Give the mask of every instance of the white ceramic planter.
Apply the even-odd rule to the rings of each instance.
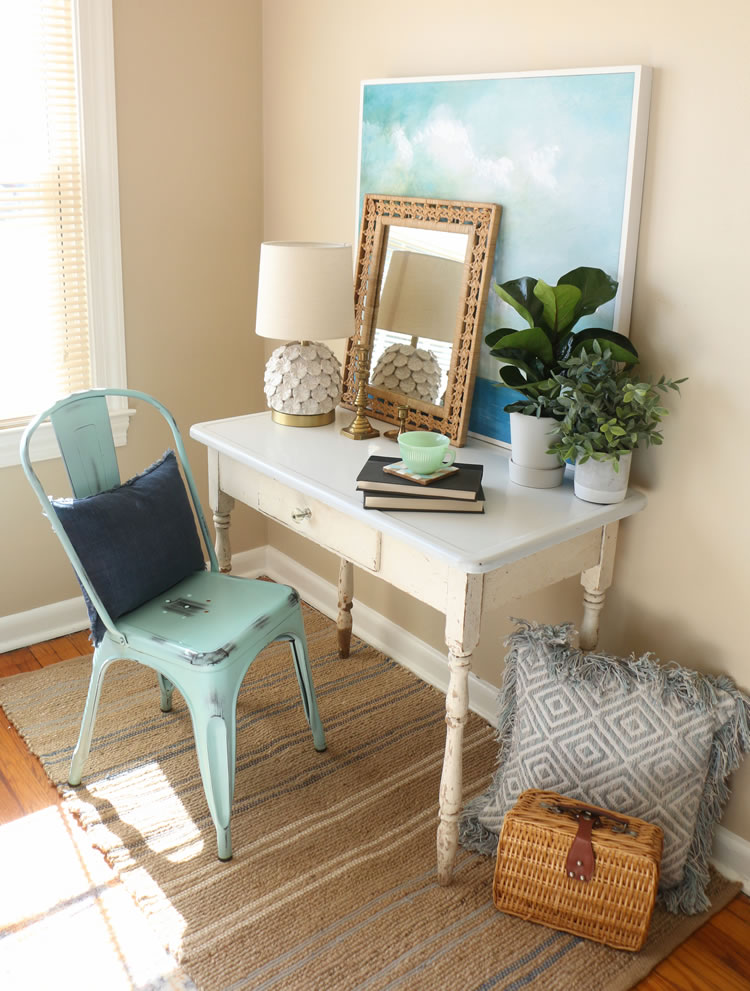
[[[610,461],[598,461],[591,459],[581,464],[576,464],[574,482],[574,491],[576,496],[585,501],[602,504],[610,504],[623,501],[627,491],[632,455],[630,451],[619,458],[619,471],[615,472],[613,465]]]
[[[511,461],[509,465],[509,474],[512,481],[529,487],[546,488],[561,484],[564,473],[564,467],[557,456],[547,454],[547,449],[555,439],[558,427],[557,421],[550,417],[539,417],[518,413],[510,413],[511,443]]]

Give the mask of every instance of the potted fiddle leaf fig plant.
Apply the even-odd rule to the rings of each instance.
[[[685,379],[673,380],[662,377],[655,383],[639,380],[632,368],[623,367],[608,347],[603,349],[598,341],[593,341],[589,350],[585,349],[561,363],[561,371],[552,373],[559,389],[553,401],[560,420],[558,436],[550,446],[550,453],[575,462],[574,489],[576,496],[586,501],[607,504],[622,501],[626,494],[632,454],[636,448],[662,444],[661,421],[670,412],[662,404],[662,392],[677,391]]]
[[[562,363],[596,341],[607,346],[616,360],[631,365],[638,361],[637,351],[626,337],[611,330],[589,327],[575,331],[575,326],[582,317],[592,314],[602,305],[615,297],[618,282],[598,268],[579,267],[560,277],[556,286],[551,286],[542,279],[527,277],[493,285],[493,290],[521,316],[529,326],[522,329],[499,328],[485,337],[491,354],[501,362],[499,374],[502,383],[522,394],[523,398],[504,407],[511,417],[511,449],[510,477],[514,481],[535,487],[550,487],[562,482],[564,467],[559,458],[548,453],[561,414],[555,402],[560,387],[554,376],[561,371]]]

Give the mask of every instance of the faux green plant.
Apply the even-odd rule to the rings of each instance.
[[[560,363],[562,372],[552,374],[559,391],[554,400],[557,418],[561,420],[559,438],[548,452],[558,454],[562,459],[582,463],[590,459],[612,462],[615,470],[619,470],[619,457],[641,446],[659,445],[664,441],[659,426],[669,411],[663,406],[661,394],[673,390],[679,393],[679,386],[685,379],[673,381],[662,376],[657,382],[639,381],[632,368],[623,368],[608,347],[603,350],[598,341],[593,341],[590,350],[582,349],[580,353]]]
[[[560,372],[562,363],[596,341],[610,349],[613,358],[628,365],[636,364],[638,352],[627,338],[620,334],[604,328],[586,328],[575,332],[574,327],[581,318],[591,314],[616,295],[618,283],[599,268],[579,267],[562,276],[554,287],[543,280],[527,277],[493,285],[493,290],[527,322],[528,327],[520,330],[501,328],[490,333],[485,338],[493,356],[503,363],[498,373],[503,384],[523,394],[525,398],[505,406],[507,412],[557,416],[554,400],[559,387],[553,375]]]

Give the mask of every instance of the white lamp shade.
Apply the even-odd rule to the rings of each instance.
[[[410,336],[450,342],[454,340],[459,311],[464,266],[461,262],[432,255],[404,250],[394,250],[391,257],[376,316],[376,327]]]
[[[261,246],[256,324],[256,332],[259,336],[281,340],[304,340],[315,341],[353,336],[355,328],[352,248],[350,244],[318,242],[263,242]]]

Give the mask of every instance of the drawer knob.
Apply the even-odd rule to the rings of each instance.
[[[303,520],[310,519],[312,515],[312,510],[308,507],[303,509],[299,508],[292,512],[291,516],[295,523],[301,523]]]

